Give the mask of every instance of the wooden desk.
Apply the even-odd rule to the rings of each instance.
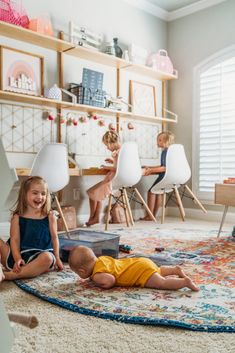
[[[99,175],[103,175],[107,174],[107,170],[100,168],[93,167],[93,168],[84,169],[72,168],[69,169],[69,175],[72,176],[80,176]],[[16,168],[16,172],[18,176],[29,176],[30,174],[30,168]]]
[[[223,226],[228,209],[229,206],[235,206],[235,184],[215,184],[215,204],[218,204],[225,205],[223,215],[221,221],[220,226],[217,237],[219,237],[221,231]]]

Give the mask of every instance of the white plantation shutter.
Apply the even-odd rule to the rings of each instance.
[[[233,50],[233,55],[218,63],[218,58],[216,64],[212,65],[203,70],[201,68],[198,79],[198,86],[199,92],[198,99],[197,116],[196,129],[198,137],[195,153],[197,153],[195,166],[197,171],[194,175],[196,176],[195,185],[196,193],[201,197],[205,199],[213,199],[214,195],[214,185],[229,177],[235,177],[235,54]]]

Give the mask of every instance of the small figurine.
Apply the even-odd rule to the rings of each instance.
[[[115,127],[113,123],[111,123],[108,125],[108,129],[111,131],[116,131]]]
[[[134,129],[134,126],[130,121],[127,125],[128,129],[130,130]]]
[[[55,120],[55,117],[51,114],[49,112],[48,116],[48,120],[51,121]]]
[[[119,247],[119,251],[126,253],[130,253],[133,249],[131,246],[123,244],[120,244]]]
[[[101,120],[98,120],[98,125],[101,127],[105,126],[105,121],[103,119],[99,119]]]

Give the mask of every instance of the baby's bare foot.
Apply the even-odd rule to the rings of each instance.
[[[186,275],[185,279],[186,283],[186,287],[187,287],[193,291],[199,291],[200,289],[200,288],[196,286],[194,282],[188,277]]]

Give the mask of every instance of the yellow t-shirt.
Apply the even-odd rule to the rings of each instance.
[[[100,256],[96,261],[91,278],[97,273],[108,273],[113,275],[116,279],[115,286],[139,286],[143,287],[152,274],[156,272],[160,274],[160,268],[151,260],[147,258],[133,258],[115,259],[111,257],[107,256]]]

